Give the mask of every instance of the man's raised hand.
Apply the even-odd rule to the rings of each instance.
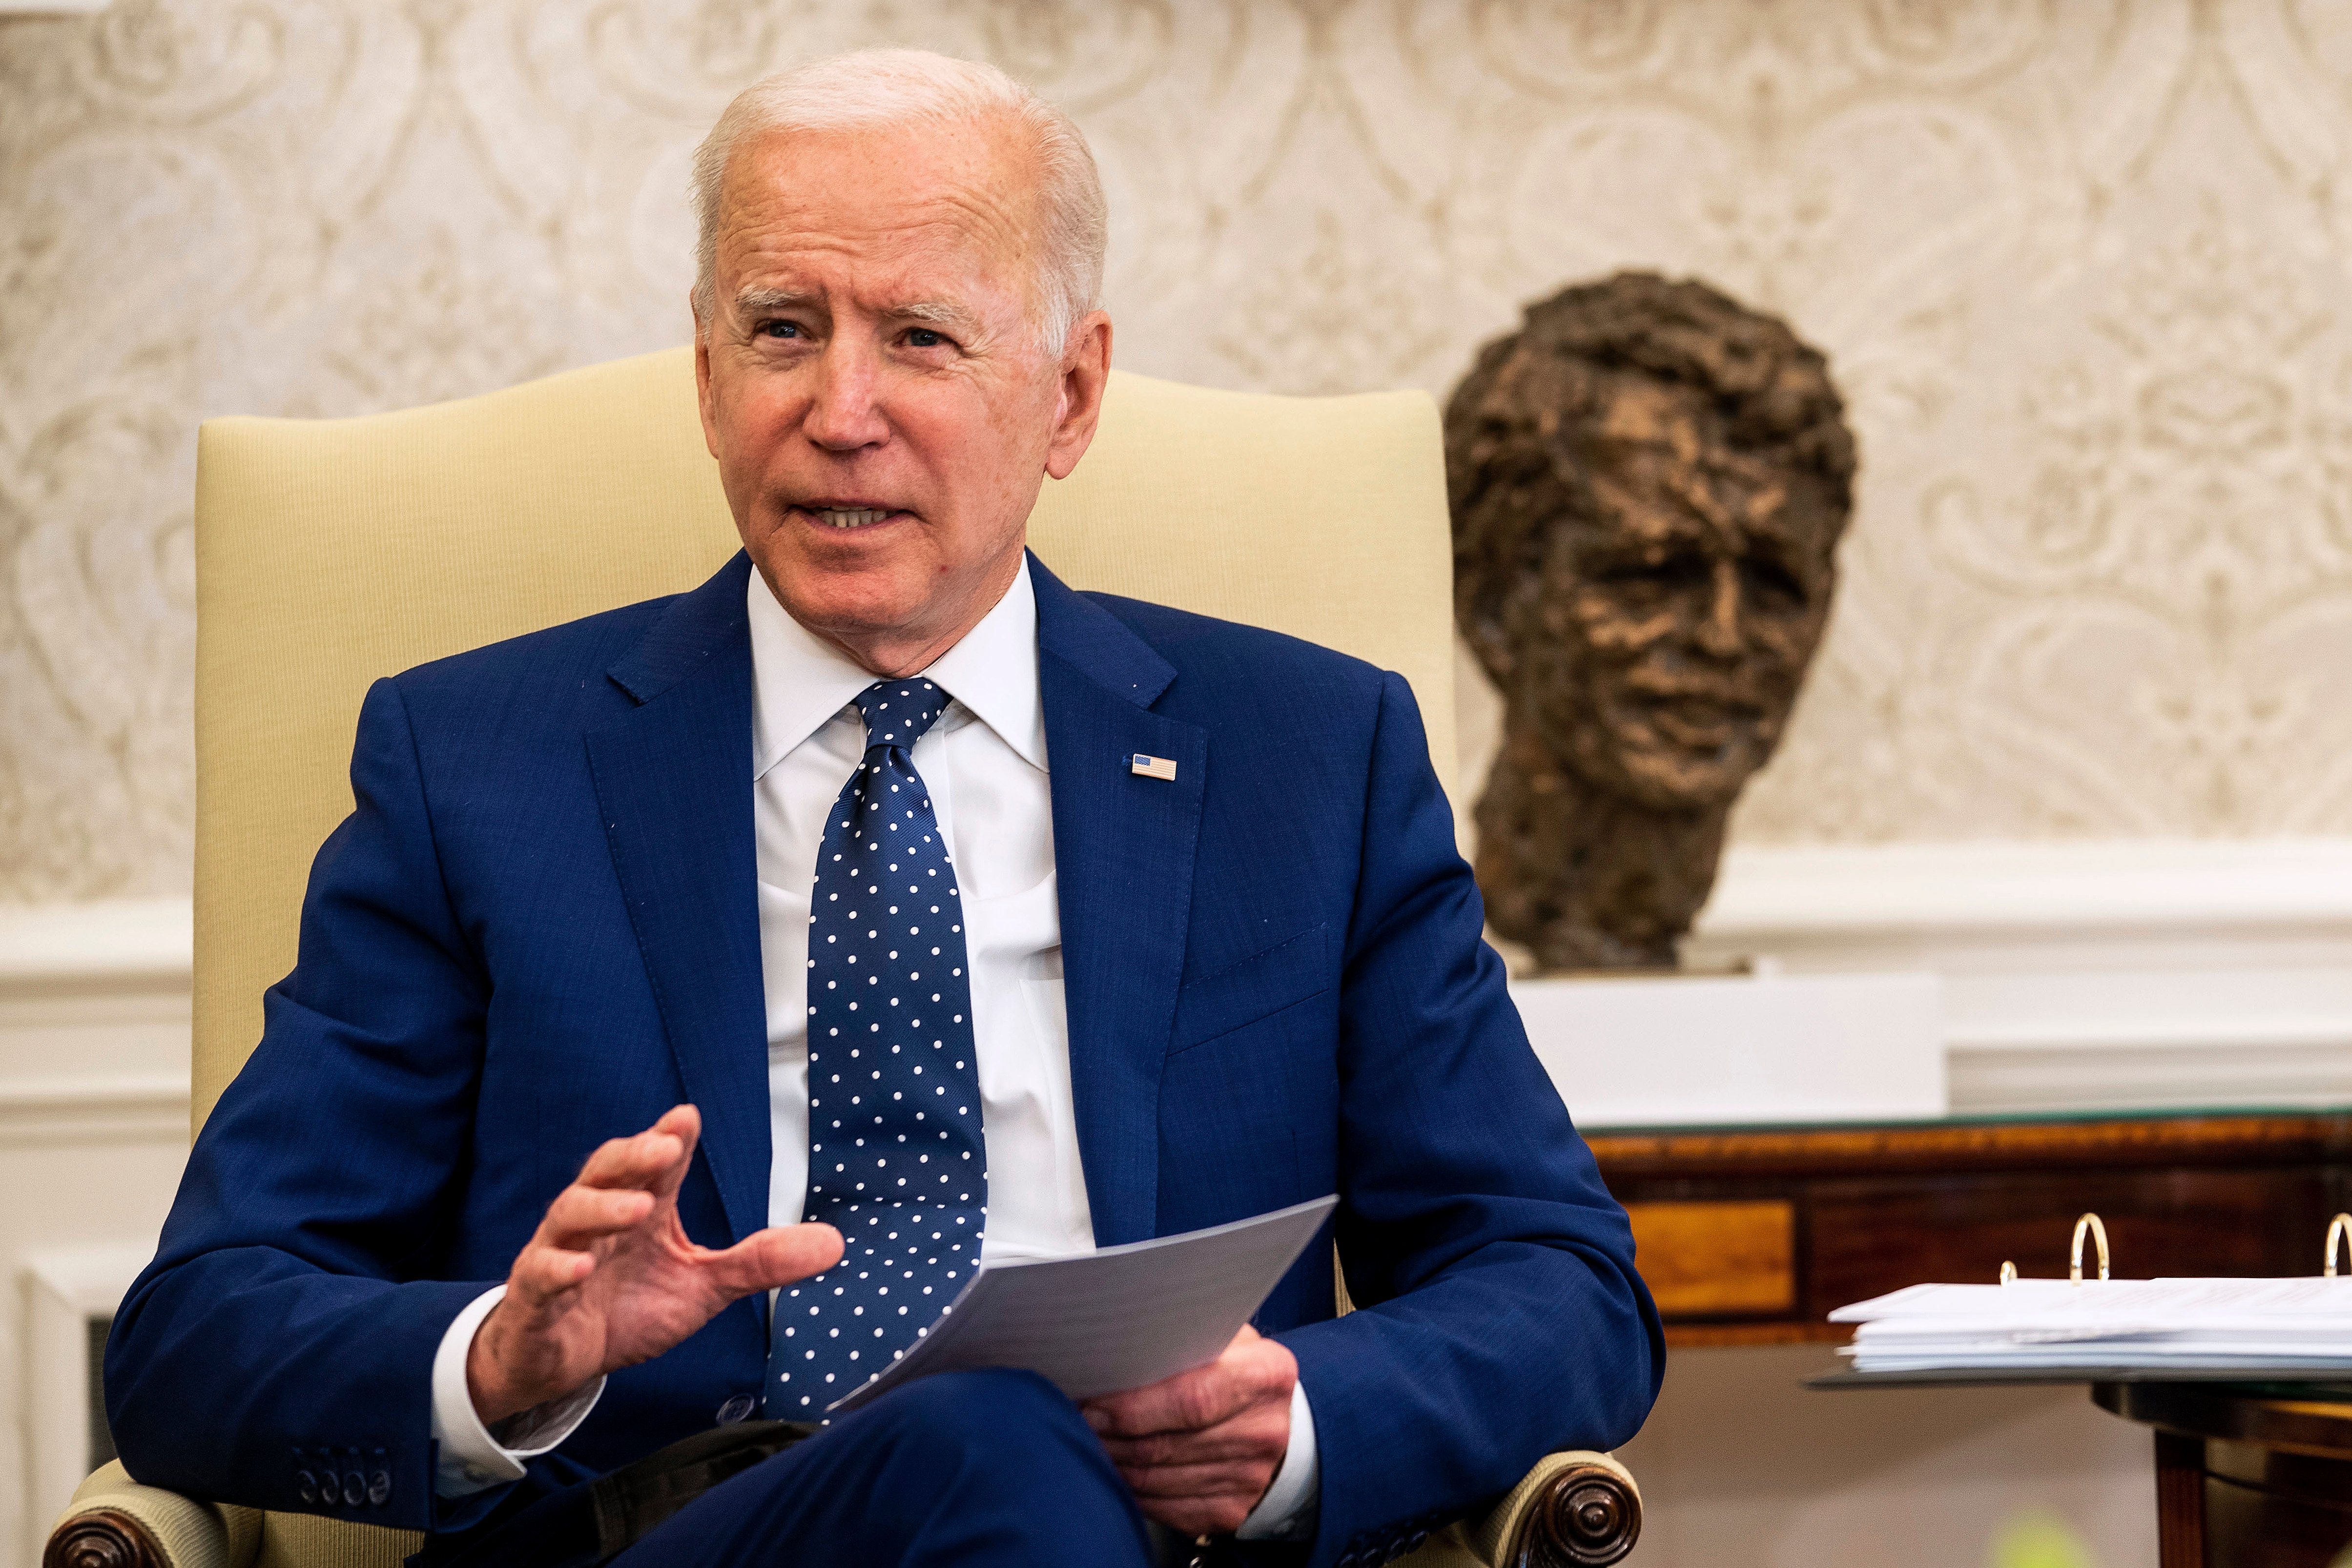
[[[676,1203],[701,1130],[698,1110],[680,1104],[644,1133],[606,1142],[591,1155],[573,1184],[558,1195],[512,1267],[505,1297],[482,1322],[466,1363],[476,1413],[487,1426],[576,1391],[607,1372],[651,1359],[682,1342],[730,1302],[754,1291],[780,1287],[831,1268],[843,1255],[843,1239],[830,1225],[808,1224],[763,1229],[724,1251],[700,1247],[685,1237]]]

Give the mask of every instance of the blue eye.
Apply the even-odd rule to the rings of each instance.
[[[927,348],[940,345],[945,341],[938,331],[920,328],[910,331],[909,338],[910,345],[920,348]]]
[[[758,329],[759,334],[782,338],[795,338],[801,335],[801,330],[796,323],[786,321],[771,320],[761,323]]]

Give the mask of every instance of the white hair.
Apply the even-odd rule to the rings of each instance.
[[[1038,246],[1040,338],[1048,359],[1059,359],[1073,328],[1098,302],[1107,239],[1106,206],[1096,165],[1082,134],[1066,113],[1034,96],[995,66],[919,50],[870,49],[837,55],[776,72],[750,86],[731,101],[694,154],[691,192],[698,224],[696,306],[705,324],[714,321],[717,238],[726,166],[738,145],[748,137],[772,132],[815,132],[911,123],[959,128],[987,120],[1006,120],[1033,139],[1043,223]]]

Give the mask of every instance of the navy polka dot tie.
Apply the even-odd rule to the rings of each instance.
[[[772,1416],[808,1418],[882,1371],[917,1341],[971,1278],[980,1254],[988,1189],[962,915],[955,872],[911,750],[951,699],[929,680],[877,682],[855,700],[867,727],[868,747],[829,816],[814,881],[808,966],[809,1184],[803,1218],[835,1225],[845,1240],[842,1263],[779,1294],[772,1325],[767,1407]]]

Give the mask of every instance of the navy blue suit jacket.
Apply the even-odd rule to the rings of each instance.
[[[118,1314],[104,1373],[113,1435],[134,1477],[204,1498],[444,1531],[478,1520],[498,1498],[435,1499],[428,1368],[447,1323],[507,1268],[588,1152],[691,1100],[707,1127],[679,1205],[690,1236],[721,1247],[766,1225],[771,1137],[754,853],[745,556],[699,587],[430,664],[373,685],[361,711],[352,773],[355,809],[320,850],[305,901],[297,968],[267,994],[264,1037],[199,1136],[161,1247]],[[1307,642],[1147,604],[1070,591],[1034,562],[1076,1115],[1097,1243],[1111,1245],[1224,1222],[1338,1191],[1336,1230],[1356,1313],[1337,1319],[1328,1248],[1310,1248],[1256,1319],[1295,1352],[1317,1420],[1322,1475],[1317,1561],[1378,1551],[1506,1489],[1549,1448],[1620,1444],[1640,1426],[1663,1373],[1662,1335],[1619,1208],[1524,1037],[1404,680]],[[711,1426],[721,1405],[762,1384],[764,1300],[739,1301],[668,1354],[615,1373],[587,1423],[520,1487],[564,1485]],[[342,1500],[303,1501],[303,1471],[347,1478]],[[1176,760],[1173,782],[1130,773],[1134,752]]]

